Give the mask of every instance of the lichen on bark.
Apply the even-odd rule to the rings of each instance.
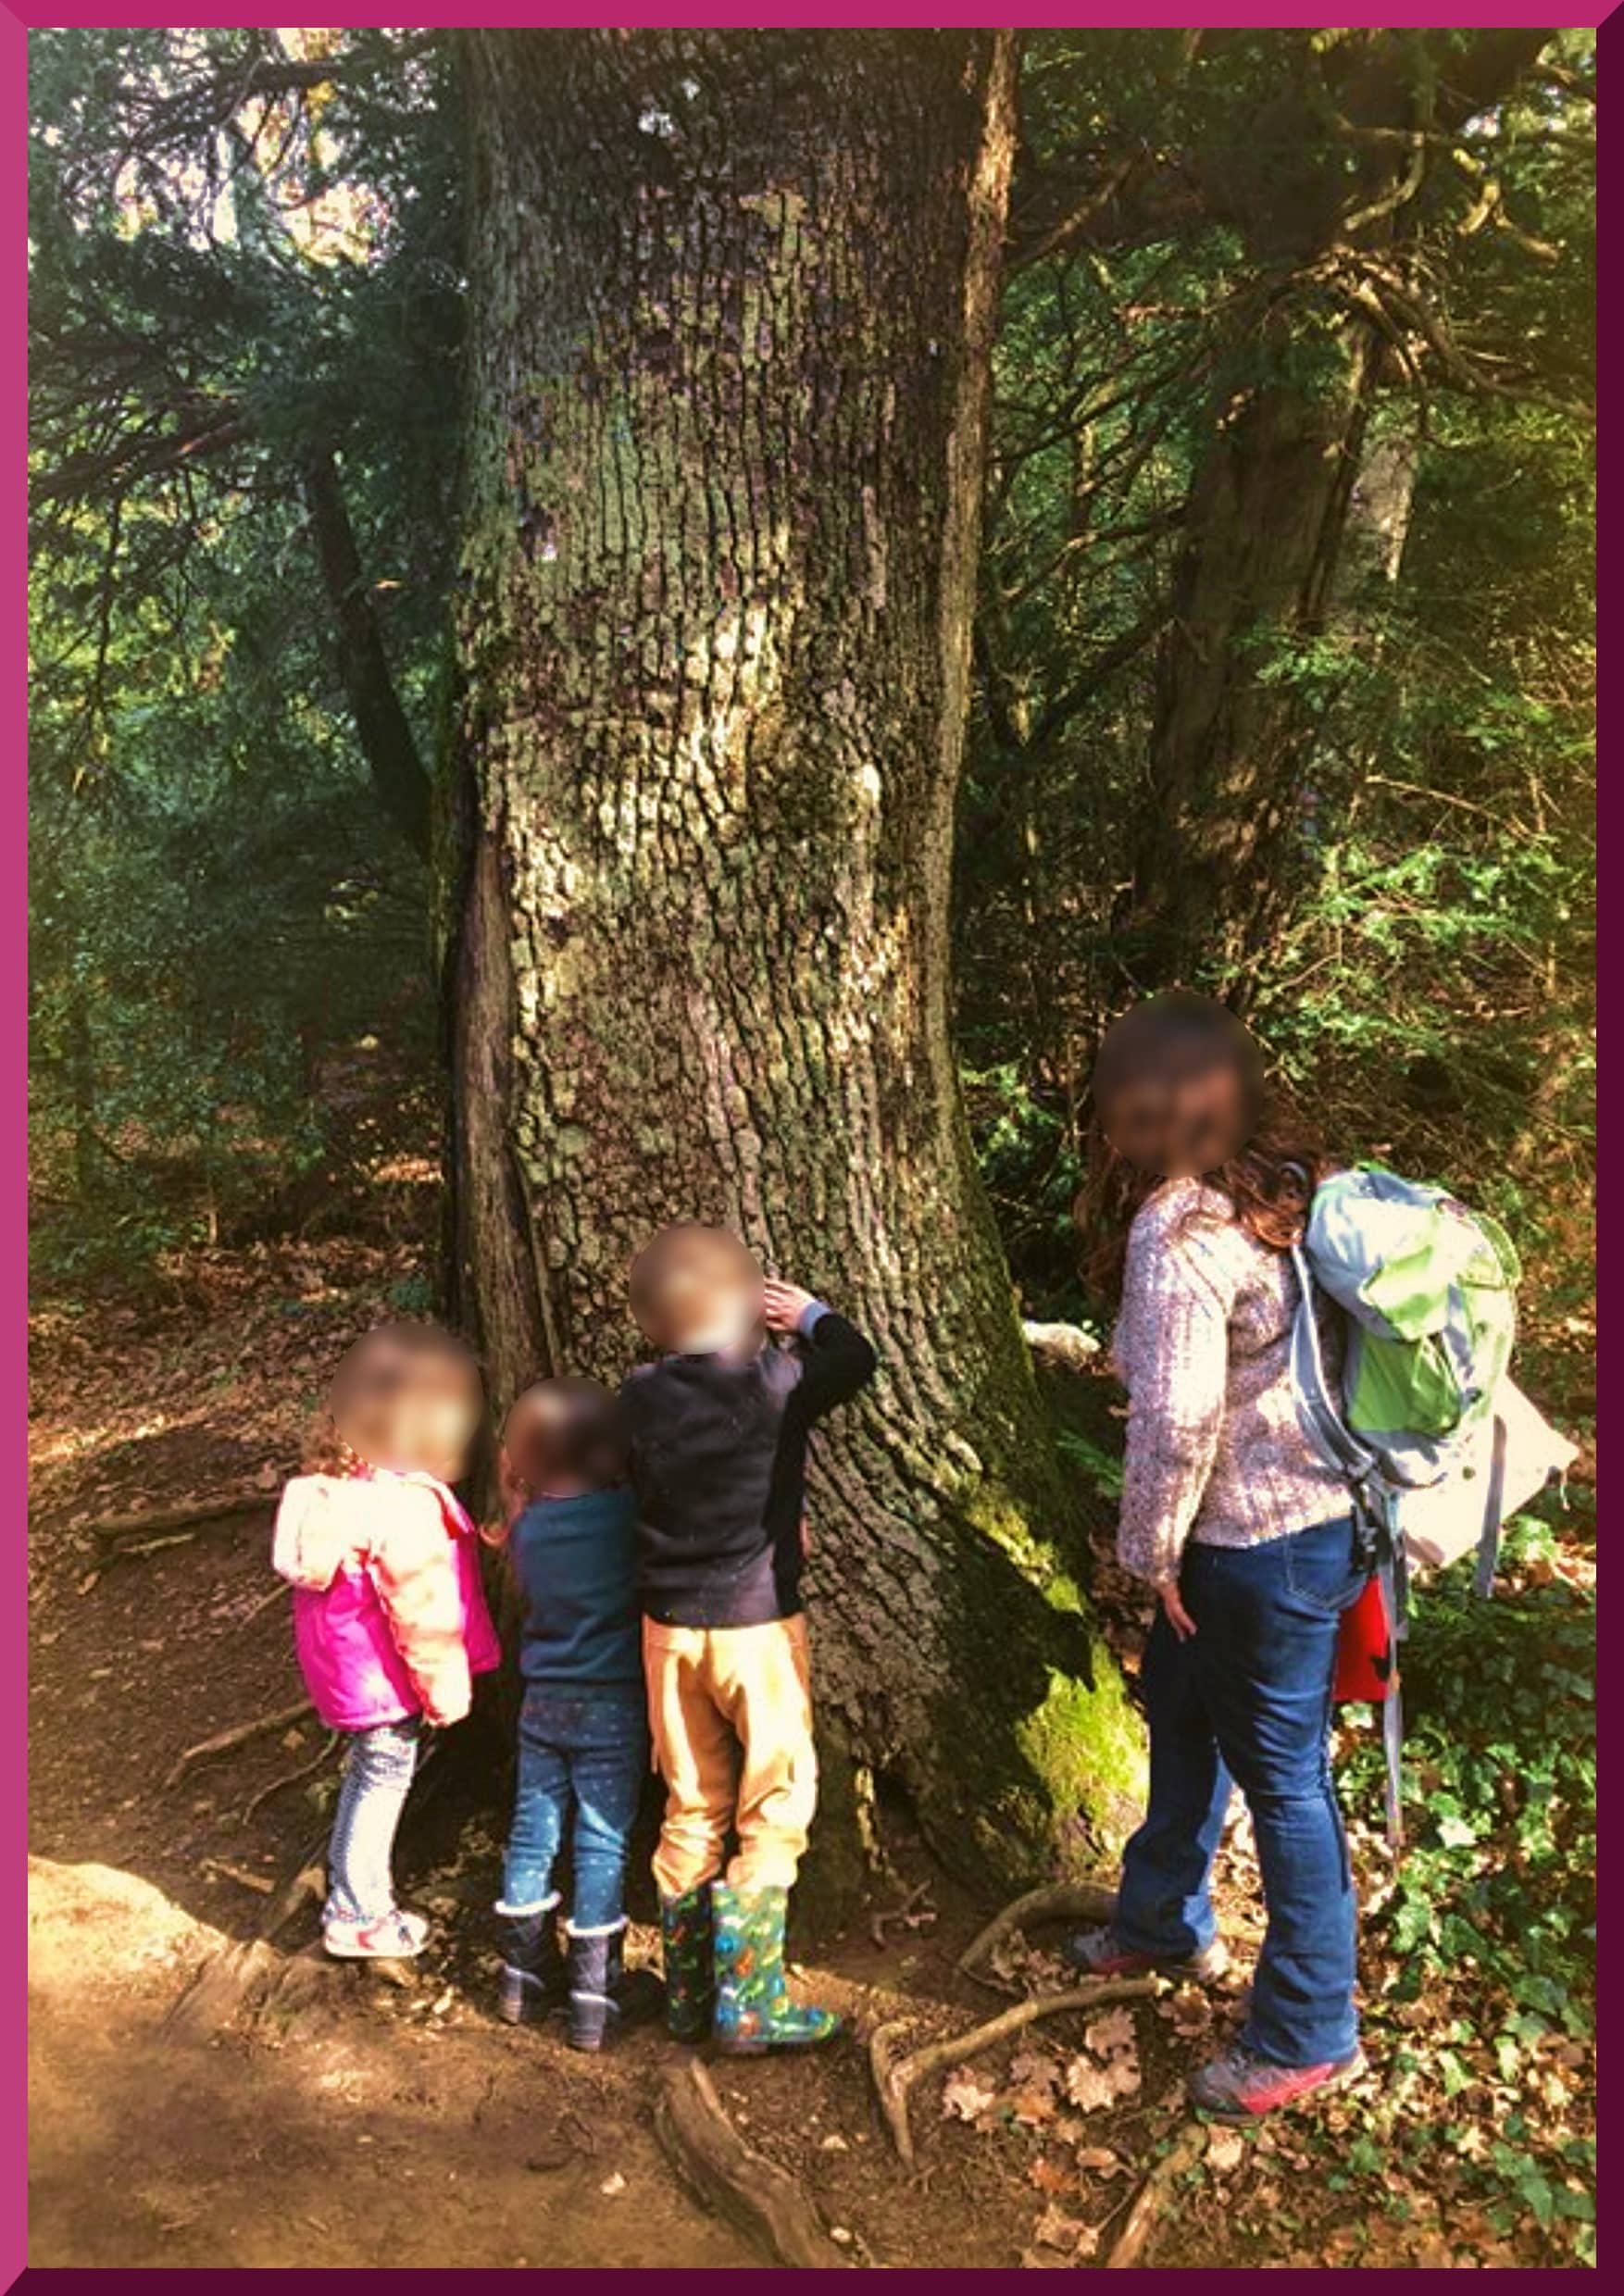
[[[968,1142],[949,1031],[948,867],[967,701],[991,338],[1013,131],[1011,44],[995,33],[481,32],[468,36],[474,181],[467,505],[457,621],[462,715],[456,748],[470,829],[457,1035],[458,1283],[502,1394],[541,1363],[618,1377],[633,1354],[624,1271],[651,1229],[675,1217],[726,1220],[777,1269],[826,1292],[872,1334],[884,1367],[872,1391],[818,1440],[811,1473],[812,1597],[820,1697],[854,1767],[899,1779],[943,1850],[1008,1879],[1107,1843],[1123,1821],[1132,1733],[1118,1677],[1076,1594],[1081,1541]]]

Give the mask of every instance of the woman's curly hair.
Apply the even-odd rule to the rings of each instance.
[[[1237,1221],[1256,1242],[1283,1253],[1300,1241],[1313,1192],[1334,1166],[1309,1126],[1275,1095],[1267,1097],[1249,1139],[1237,1154],[1201,1177],[1205,1184],[1228,1199]],[[1162,1176],[1138,1167],[1112,1148],[1096,1114],[1090,1126],[1085,1181],[1073,1204],[1073,1219],[1081,1248],[1084,1278],[1097,1297],[1113,1303],[1119,1297],[1129,1232],[1137,1211],[1162,1182]]]

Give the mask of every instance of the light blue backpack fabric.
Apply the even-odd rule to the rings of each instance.
[[[1396,1644],[1406,1633],[1409,1567],[1443,1564],[1476,1546],[1478,1594],[1492,1593],[1503,1518],[1572,1457],[1572,1446],[1548,1428],[1507,1378],[1516,1328],[1517,1254],[1496,1222],[1467,1209],[1445,1190],[1366,1163],[1331,1175],[1315,1191],[1302,1242],[1292,1253],[1301,1292],[1291,1349],[1300,1424],[1319,1458],[1346,1477],[1383,1591],[1390,1627],[1390,1693],[1382,1707],[1388,1766],[1388,1828],[1394,1845],[1402,1839],[1399,1760],[1403,1734]],[[1340,1399],[1326,1374],[1315,1306],[1318,1293],[1340,1310],[1345,1343]]]

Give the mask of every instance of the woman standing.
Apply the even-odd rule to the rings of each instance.
[[[1289,1357],[1297,1290],[1289,1254],[1326,1162],[1264,1099],[1255,1049],[1235,1017],[1206,999],[1177,992],[1133,1008],[1106,1035],[1093,1077],[1096,1149],[1079,1212],[1098,1280],[1121,1292],[1114,1355],[1131,1399],[1118,1556],[1160,1599],[1141,1673],[1150,1732],[1149,1813],[1127,1848],[1117,1910],[1109,1928],[1074,1936],[1068,1953],[1091,1975],[1161,1969],[1210,1979],[1226,1966],[1208,1890],[1232,1783],[1241,1786],[1252,1816],[1268,1922],[1240,2039],[1190,2080],[1192,2100],[1206,2112],[1243,2121],[1355,2077],[1364,2069],[1355,2005],[1355,1907],[1347,1848],[1329,1765],[1329,1731],[1339,1618],[1367,1580],[1343,1480],[1318,1462],[1299,1428]]]

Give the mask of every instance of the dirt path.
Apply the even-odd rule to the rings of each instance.
[[[328,2015],[301,2020],[294,2039],[173,2042],[158,2028],[188,1970],[223,1940],[154,1889],[113,1868],[31,1861],[31,2264],[41,2265],[581,2265],[731,2267],[756,2261],[732,2233],[690,2203],[674,2182],[642,2115],[626,2115],[614,2072],[576,2063],[562,2083],[555,2056],[527,2036],[368,2016],[359,1978]]]
[[[492,2019],[488,1914],[498,1878],[498,1811],[420,1830],[406,1894],[434,1915],[437,1938],[406,1991],[344,1970],[289,2033],[259,2024],[203,2047],[176,2043],[160,2024],[201,1958],[256,1932],[271,1882],[324,1832],[333,1765],[251,1803],[321,1752],[314,1723],[286,1729],[165,1785],[179,1754],[212,1732],[299,1697],[282,1603],[264,1604],[272,1485],[293,1453],[304,1396],[342,1340],[382,1312],[394,1266],[359,1256],[322,1274],[293,1254],[210,1305],[47,1334],[37,1361],[31,1620],[31,2147],[34,2264],[758,2265],[762,2259],[682,2192],[653,2137],[653,2101],[675,2045],[644,2032],[596,2063],[571,2055],[554,2033],[513,2033]],[[903,2011],[939,2020],[968,1995],[951,1963],[978,1910],[958,1905],[937,1938],[900,1928],[881,1951],[861,1920],[807,1978],[850,2015],[856,2037],[817,2059],[718,2067],[723,2102],[749,2140],[793,2169],[842,2236],[831,2262],[1008,2265],[1018,2254],[1031,2197],[996,2148],[979,2144],[915,2188],[901,2182],[875,2112],[862,2034]],[[266,1509],[141,1557],[99,1568],[90,1519],[254,1480],[267,1482]],[[269,1383],[245,1367],[269,1348],[281,1359]],[[654,1950],[644,1901],[632,1953]],[[315,1933],[309,1918],[284,1940],[295,1950]]]
[[[277,1878],[323,1841],[336,1771],[310,1721],[165,1782],[189,1744],[299,1697],[285,1613],[267,1569],[271,1504],[327,1366],[346,1341],[397,1304],[411,1255],[347,1243],[212,1255],[167,1303],[43,1311],[36,1325],[31,1591],[31,2261],[46,2265],[756,2266],[762,2259],[686,2195],[656,2142],[653,2108],[663,2075],[683,2053],[648,2030],[598,2061],[572,2055],[554,2031],[515,2033],[493,2019],[489,1911],[498,1885],[502,1743],[466,1736],[458,1793],[442,1791],[453,1751],[426,1777],[403,1885],[435,1921],[434,1942],[406,1990],[353,1968],[328,1976],[300,2015],[251,2018],[205,2045],[177,2041],[161,2022],[202,1958],[255,1935]],[[1004,2003],[956,1973],[956,1956],[984,1915],[924,1859],[901,1813],[882,1811],[893,1873],[799,1981],[847,2015],[849,2038],[810,2057],[714,2065],[722,2103],[750,2144],[796,2176],[831,2234],[831,2261],[918,2268],[1099,2265],[1160,2151],[1186,2122],[1183,2073],[1233,2022],[1245,1960],[1228,1992],[1129,2004],[1113,2019],[1068,2012],[915,2093],[916,2175],[904,2175],[877,2112],[865,2043],[879,2023],[908,2019],[918,2040],[966,2028]],[[1309,2121],[1224,2138],[1155,2230],[1150,2265],[1473,2265],[1544,2261],[1537,2231],[1516,2237],[1411,2177],[1376,2212],[1343,2173],[1379,2094],[1376,2081]],[[106,1568],[88,1529],[93,1517],[257,1483],[265,1508]],[[1220,1905],[1234,1937],[1256,1922],[1255,1872],[1236,1839],[1220,1871]],[[924,1884],[925,1926],[872,1935],[871,1915]],[[637,1860],[631,1954],[652,1953],[645,1860]],[[309,1911],[278,1942],[295,1954],[316,1935]],[[1040,1961],[1018,1974],[1046,1990],[1061,1974]]]

